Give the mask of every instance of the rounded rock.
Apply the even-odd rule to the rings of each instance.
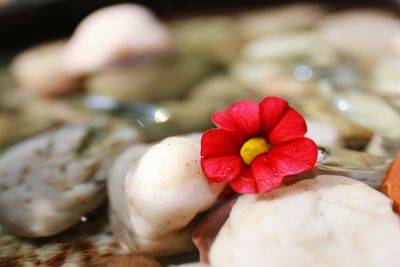
[[[208,182],[202,173],[200,163],[200,143],[195,137],[170,137],[149,148],[133,148],[116,161],[108,186],[111,209],[111,219],[114,235],[120,244],[134,253],[143,253],[157,256],[178,254],[194,248],[191,239],[191,223],[195,216],[211,207],[224,187],[224,184],[216,184]],[[144,155],[140,159],[140,154],[145,151]]]
[[[121,60],[141,59],[150,56],[158,56],[169,51],[170,47],[170,35],[168,30],[147,8],[133,4],[119,4],[98,10],[86,17],[78,26],[70,39],[66,44],[63,57],[63,62],[68,73],[75,75],[80,75],[87,74]]]
[[[67,125],[55,130],[33,137],[7,149],[0,158],[0,222],[3,227],[16,235],[26,237],[44,237],[56,234],[79,222],[82,217],[102,204],[106,197],[105,182],[108,177],[109,169],[115,155],[119,153],[127,146],[140,140],[139,133],[133,128],[126,126],[113,126],[96,122],[96,125],[87,125],[83,124]]]
[[[396,237],[400,235],[400,221],[397,215],[392,210],[391,200],[381,193],[360,182],[342,176],[328,175],[321,175],[315,179],[305,180],[288,187],[284,187],[262,195],[245,195],[240,197],[234,206],[228,220],[219,233],[210,251],[210,262],[213,267],[240,267],[244,266],[263,267],[267,261],[269,266],[274,267],[300,266],[329,267],[341,266],[346,267],[398,267],[398,256],[400,252],[400,240]]]
[[[322,41],[329,46],[333,47],[338,51],[348,56],[353,57],[364,62],[370,62],[380,58],[389,56],[394,54],[396,40],[400,35],[400,20],[389,13],[375,10],[351,10],[338,13],[328,16],[321,21],[319,28],[319,35]]]
[[[20,53],[13,61],[11,67],[12,73],[20,87],[28,91],[33,94],[43,96],[52,96],[65,94],[75,91],[79,86],[79,81],[77,78],[67,75],[61,62],[63,48],[65,41],[61,40],[36,46]]]

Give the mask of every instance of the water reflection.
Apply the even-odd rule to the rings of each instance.
[[[308,81],[312,79],[314,74],[313,69],[310,67],[306,65],[300,65],[294,68],[293,74],[297,80],[302,81]]]

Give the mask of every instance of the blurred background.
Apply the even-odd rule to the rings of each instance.
[[[18,49],[38,41],[57,37],[68,36],[79,22],[83,18],[91,12],[101,7],[114,4],[128,2],[133,2],[145,5],[162,17],[180,16],[190,14],[209,12],[245,9],[299,2],[294,0],[252,0],[244,1],[236,0],[226,1],[222,0],[188,1],[173,0],[168,2],[156,0],[138,1],[100,0],[89,0],[85,1],[71,0],[0,0],[0,7],[0,47],[1,51],[9,49]],[[319,3],[333,6],[337,8],[353,6],[375,6],[391,8],[396,8],[397,4],[397,0],[356,0],[350,1],[340,0],[336,1],[323,0],[319,1],[306,1],[309,2]]]
[[[215,112],[224,110],[234,102],[245,99],[259,101],[268,96],[277,96],[285,99],[305,116],[308,127],[308,136],[321,146],[344,150],[332,165],[351,169],[354,163],[373,164],[376,157],[393,158],[400,147],[400,22],[398,1],[288,1],[234,0],[172,1],[56,0],[0,0],[0,232],[0,266],[22,266],[32,260],[32,251],[36,251],[39,262],[45,262],[62,253],[64,262],[79,254],[81,267],[98,256],[123,253],[111,231],[105,203],[107,196],[106,183],[113,160],[137,140],[118,131],[122,128],[140,132],[141,142],[155,142],[169,136],[204,131],[214,126],[210,118]],[[77,204],[73,195],[61,195],[59,190],[73,190],[83,184],[92,186],[93,191],[83,196],[85,205]],[[46,183],[48,169],[57,183]],[[70,169],[58,166],[65,160],[74,167]],[[55,216],[41,211],[54,209],[60,212]],[[58,142],[63,145],[60,153],[53,144]],[[82,241],[90,243],[90,250],[80,245]],[[186,261],[182,258],[165,261],[172,263]],[[32,179],[21,179],[28,173]],[[37,202],[46,203],[44,210]],[[17,188],[28,188],[23,193]]]

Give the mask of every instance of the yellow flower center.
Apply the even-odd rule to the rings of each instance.
[[[245,163],[248,165],[259,155],[269,151],[271,146],[264,138],[259,137],[255,137],[250,139],[244,143],[240,150],[240,154]]]

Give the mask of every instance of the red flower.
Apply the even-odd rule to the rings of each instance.
[[[204,174],[212,182],[229,182],[234,191],[241,193],[262,193],[272,190],[280,185],[284,176],[300,173],[314,167],[316,163],[318,151],[314,142],[304,136],[307,131],[307,127],[304,118],[285,101],[275,97],[267,97],[260,104],[250,101],[240,101],[232,105],[224,112],[214,113],[212,120],[220,129],[210,129],[203,134],[201,142],[201,163]]]

